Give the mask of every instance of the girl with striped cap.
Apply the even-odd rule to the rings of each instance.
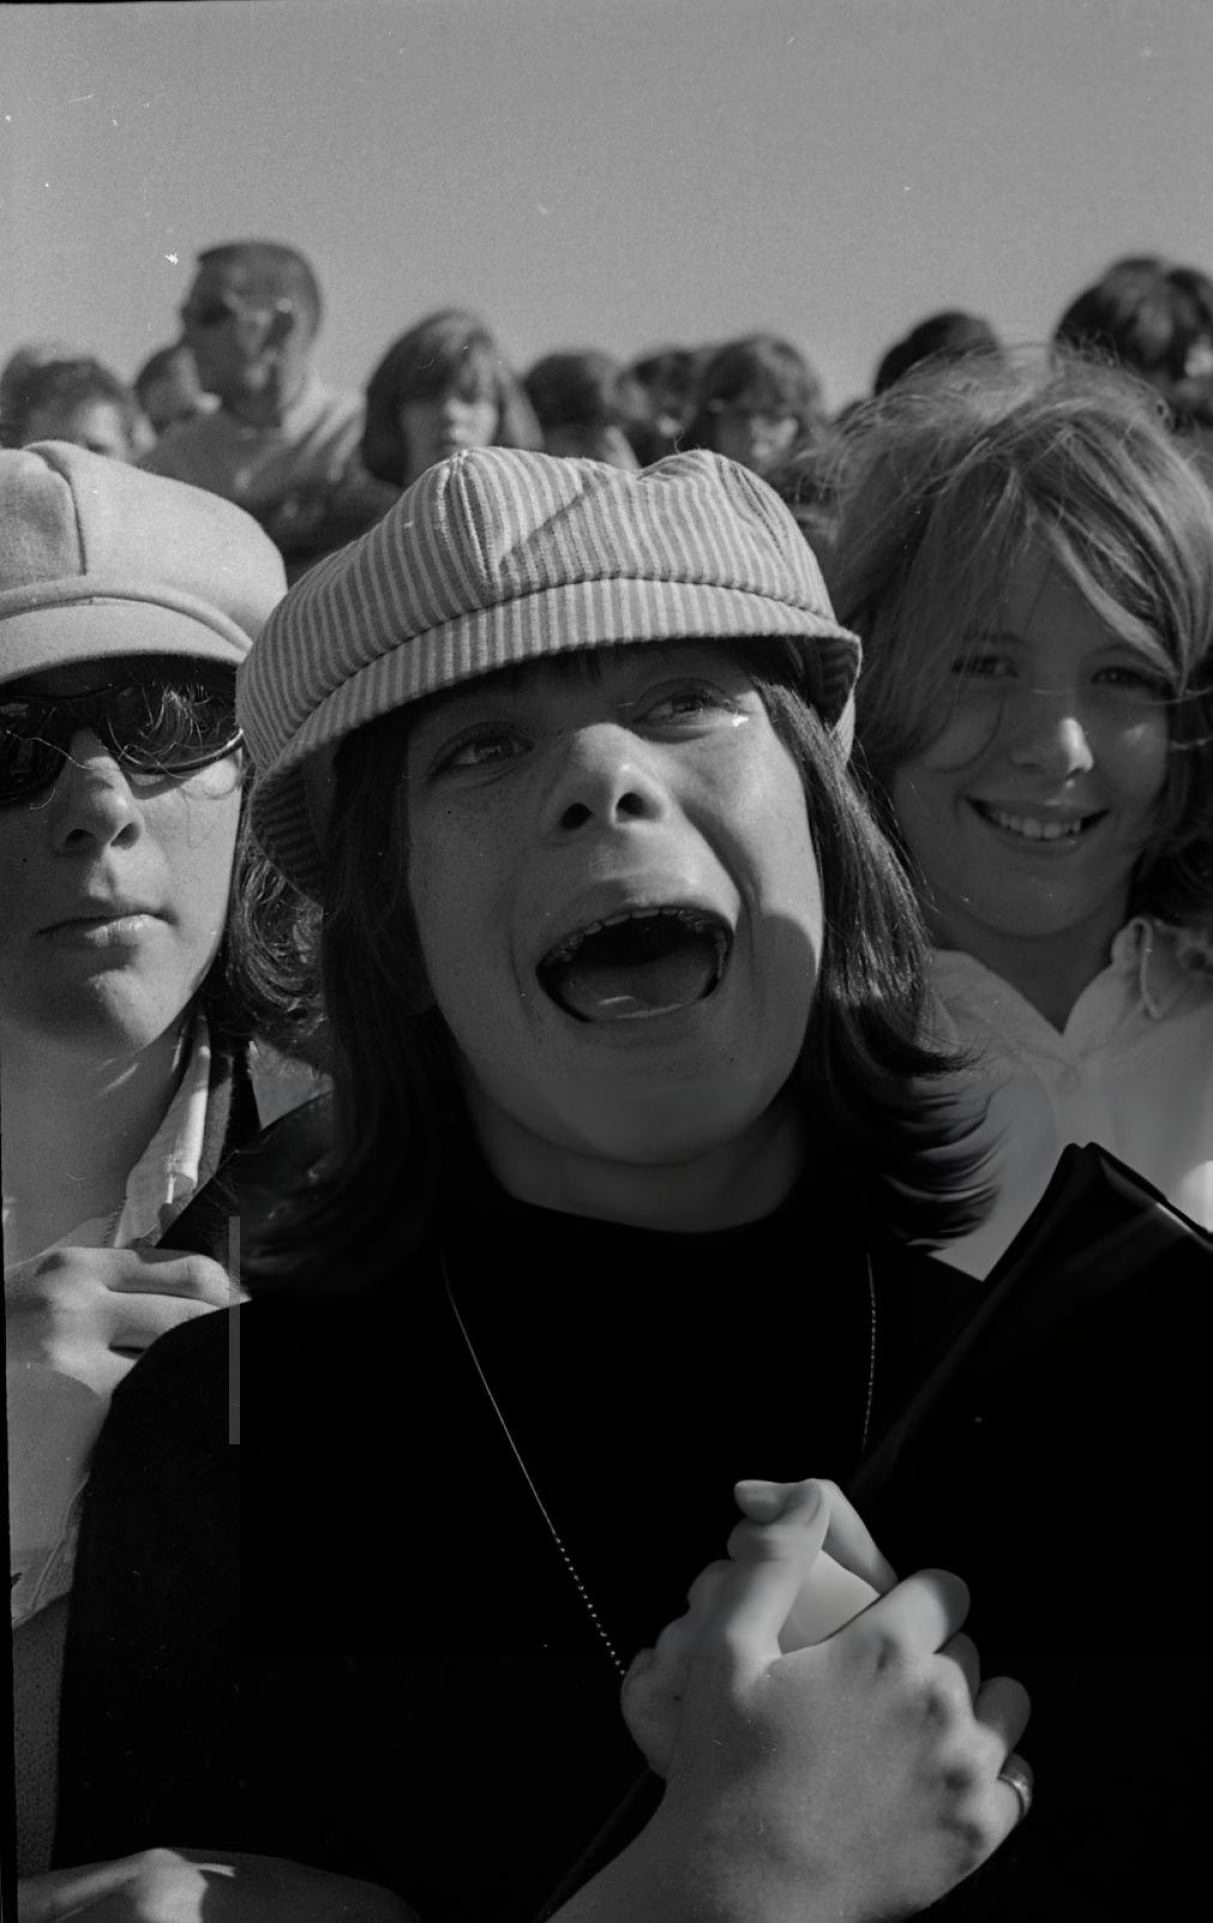
[[[469,451],[430,469],[368,536],[322,563],[288,594],[251,655],[238,696],[257,772],[254,831],[293,882],[322,905],[322,959],[335,1062],[335,1153],[248,1278],[254,1299],[235,1316],[243,1383],[239,1653],[213,1547],[231,1529],[230,1350],[197,1329],[161,1344],[107,1428],[82,1559],[94,1646],[77,1648],[64,1845],[75,1861],[191,1834],[358,1878],[427,1918],[857,1918],[931,1903],[1003,1842],[1026,1805],[1022,1690],[1006,1677],[983,1682],[957,1579],[935,1571],[898,1583],[838,1490],[968,1308],[971,1285],[913,1248],[968,1221],[963,1119],[906,1091],[945,1066],[915,1041],[921,1015],[922,942],[895,860],[848,779],[855,638],[835,622],[815,560],[776,496],[755,475],[708,452],[641,472],[505,449]],[[161,1442],[154,1477],[141,1470],[139,1436],[151,1420]],[[255,1885],[241,1916],[294,1916]],[[116,1658],[106,1624],[120,1621],[140,1670]]]

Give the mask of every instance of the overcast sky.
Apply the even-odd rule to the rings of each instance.
[[[5,143],[0,359],[25,338],[53,335],[98,354],[128,378],[148,351],[171,338],[197,249],[241,235],[287,239],[313,257],[329,301],[318,360],[330,379],[358,386],[388,341],[432,307],[456,302],[481,309],[519,365],[552,348],[595,344],[626,357],[665,341],[701,342],[765,326],[787,334],[816,362],[835,405],[868,388],[879,353],[920,316],[945,304],[984,312],[1009,339],[1042,339],[1072,295],[1119,253],[1153,251],[1213,268],[1213,0],[212,0],[125,5],[13,5],[0,10],[0,85]]]

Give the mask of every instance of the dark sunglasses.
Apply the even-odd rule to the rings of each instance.
[[[241,304],[223,297],[216,297],[194,304],[186,304],[178,312],[184,326],[208,330],[216,328],[241,315],[245,310]]]
[[[235,719],[232,695],[198,681],[157,681],[115,683],[74,696],[54,697],[0,692],[0,806],[30,797],[57,779],[74,737],[84,729],[94,733],[131,781],[152,783],[182,777],[237,752],[244,739]]]
[[[179,317],[184,327],[208,331],[218,328],[228,322],[252,314],[268,318],[280,313],[294,313],[294,303],[287,299],[277,299],[269,303],[242,300],[232,296],[215,295],[195,303],[187,302],[179,311]]]

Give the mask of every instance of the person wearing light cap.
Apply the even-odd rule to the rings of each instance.
[[[10,1499],[11,1603],[15,1640],[19,1868],[39,1868],[47,1859],[53,1818],[55,1702],[80,1490],[112,1389],[160,1332],[229,1300],[227,1214],[205,1236],[180,1239],[184,1212],[201,1200],[226,1155],[258,1126],[245,1043],[272,1002],[250,912],[264,864],[240,843],[245,752],[234,710],[234,673],[285,584],[278,552],[248,516],[215,497],[60,442],[0,453],[0,1064]],[[233,915],[233,886],[246,897]]]
[[[253,1267],[237,1322],[244,1386],[239,1658],[221,1628],[237,1616],[208,1548],[233,1525],[229,1438],[219,1414],[231,1335],[219,1317],[166,1337],[117,1394],[92,1474],[78,1572],[91,1632],[74,1646],[63,1724],[72,1766],[58,1848],[65,1863],[207,1835],[341,1876],[359,1876],[425,1918],[856,1920],[925,1907],[999,1846],[1028,1806],[1024,1695],[1009,1677],[981,1681],[961,1583],[936,1571],[898,1583],[834,1484],[739,1482],[756,1466],[845,1480],[971,1301],[971,1284],[907,1246],[961,1227],[969,1167],[960,1125],[907,1086],[947,1066],[917,1046],[923,950],[905,881],[846,773],[858,644],[835,620],[814,559],[789,513],[758,477],[708,452],[676,456],[637,475],[592,462],[486,448],[429,469],[373,531],[300,581],[270,618],[240,674],[239,713],[258,769],[253,829],[293,883],[319,903],[339,1128],[335,1154]],[[214,1885],[215,1912],[264,1922],[290,1913],[263,1855]],[[745,1518],[692,1591],[691,1610],[645,1652],[730,1529],[733,1484]]]

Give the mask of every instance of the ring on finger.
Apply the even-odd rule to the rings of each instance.
[[[1015,1756],[1008,1756],[999,1773],[998,1780],[1006,1784],[1013,1790],[1019,1805],[1018,1821],[1022,1822],[1030,1812],[1034,1793],[1034,1784],[1031,1770],[1023,1760]]]

